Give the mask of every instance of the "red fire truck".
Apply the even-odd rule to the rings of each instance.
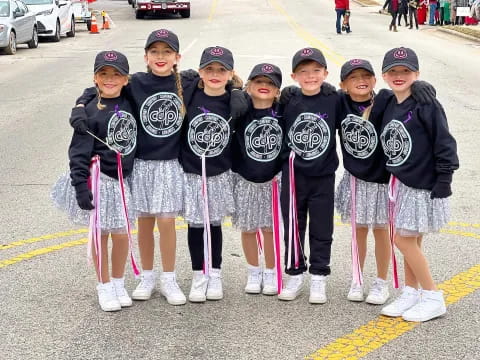
[[[137,19],[143,19],[146,14],[166,14],[171,13],[176,14],[180,14],[181,17],[186,18],[190,18],[190,1],[166,0],[131,0],[133,6],[135,10],[135,14]]]

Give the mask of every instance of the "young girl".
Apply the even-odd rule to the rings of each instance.
[[[385,168],[384,156],[377,135],[380,129],[383,112],[387,102],[392,96],[391,92],[382,91],[373,99],[373,91],[376,81],[373,68],[368,61],[361,59],[353,59],[346,62],[341,69],[341,97],[342,119],[339,132],[343,157],[344,175],[337,188],[335,202],[337,211],[341,214],[342,222],[351,222],[351,214],[355,211],[354,231],[353,235],[358,245],[359,268],[363,272],[367,248],[367,237],[369,228],[372,228],[375,239],[375,254],[377,269],[377,277],[370,288],[366,302],[373,304],[384,304],[389,296],[387,277],[391,249],[388,233],[388,195],[387,186],[389,175]],[[364,291],[359,278],[354,276],[347,298],[351,301],[364,301]],[[351,196],[355,190],[355,197]]]
[[[130,198],[129,186],[119,175],[127,177],[131,174],[136,147],[137,125],[129,103],[121,93],[123,88],[128,82],[129,65],[126,56],[116,51],[103,51],[96,56],[94,68],[94,82],[98,91],[98,102],[90,102],[85,109],[88,119],[87,124],[92,134],[74,132],[69,150],[70,172],[60,178],[53,188],[52,197],[57,206],[67,212],[73,222],[83,225],[88,225],[90,216],[100,216],[96,219],[101,227],[101,238],[99,243],[88,243],[93,247],[91,250],[99,282],[97,288],[100,307],[105,311],[116,311],[133,304],[124,287],[124,271],[129,249],[129,241],[127,225],[123,210],[128,205]],[[111,234],[113,244],[111,254],[112,270],[111,277],[109,271],[108,238]],[[100,157],[100,171],[99,178],[95,176],[94,170]],[[121,154],[121,169],[117,167],[117,152]],[[122,187],[125,188],[124,196],[126,201],[122,201]],[[99,192],[93,185],[99,181]],[[131,215],[128,220],[135,220]],[[94,165],[90,171],[91,162]]]
[[[277,295],[277,284],[275,274],[275,257],[272,227],[272,180],[279,172],[281,168],[281,162],[279,156],[283,139],[283,131],[278,120],[277,100],[279,96],[282,78],[281,70],[277,66],[266,63],[262,63],[255,66],[249,76],[247,84],[245,89],[253,103],[248,114],[238,122],[232,148],[233,156],[232,170],[236,173],[234,190],[235,212],[232,221],[234,226],[242,231],[241,236],[244,253],[248,264],[248,277],[245,292],[257,294],[261,292],[266,295]],[[259,252],[256,236],[258,229],[262,232],[264,241],[263,251],[265,259],[265,271],[259,267]]]
[[[232,54],[228,49],[218,46],[205,48],[201,57],[199,71],[200,78],[187,106],[188,120],[184,128],[181,152],[181,159],[184,172],[184,217],[188,225],[188,244],[192,263],[193,277],[189,298],[190,302],[203,302],[207,300],[218,300],[223,298],[223,289],[221,280],[222,240],[221,222],[224,217],[233,213],[234,207],[232,179],[230,170],[232,162],[230,147],[234,125],[231,119],[230,92],[226,90],[227,83],[233,80],[235,87],[241,86],[241,80],[235,76],[233,70],[234,62]],[[208,206],[204,201],[208,196]],[[211,245],[207,250],[206,244]]]
[[[180,148],[181,129],[185,112],[183,100],[183,89],[188,87],[188,79],[181,78],[177,68],[180,58],[178,37],[172,31],[161,29],[152,32],[146,41],[144,58],[148,71],[135,73],[131,78],[127,91],[127,95],[132,103],[139,120],[138,133],[138,146],[131,181],[133,206],[138,214],[138,240],[143,271],[141,277],[141,281],[132,294],[134,300],[149,300],[155,289],[156,276],[153,270],[154,256],[154,228],[156,223],[160,234],[160,249],[163,271],[160,278],[160,291],[170,305],[185,305],[186,299],[176,280],[175,271],[176,243],[175,218],[183,209],[183,171],[178,160]],[[71,125],[80,131],[84,130],[81,113],[71,117]],[[91,93],[88,88],[79,101],[86,104],[90,99]]]
[[[382,123],[381,141],[387,159],[386,168],[392,175],[389,186],[389,194],[394,207],[393,216],[395,227],[395,244],[404,257],[405,285],[401,294],[394,302],[383,308],[381,314],[389,316],[402,316],[404,320],[422,322],[438,317],[446,313],[446,308],[442,292],[437,289],[430,272],[428,263],[421,247],[424,234],[438,231],[448,220],[449,213],[448,198],[451,194],[452,173],[459,167],[455,140],[449,132],[447,121],[443,108],[438,102],[428,105],[419,105],[411,95],[411,85],[419,76],[418,57],[412,49],[400,47],[389,50],[384,57],[382,68],[383,78],[396,95],[389,103],[385,112]]]

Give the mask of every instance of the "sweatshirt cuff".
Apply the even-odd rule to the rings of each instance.
[[[84,192],[89,191],[88,185],[85,181],[74,186],[75,188],[76,193]]]
[[[436,182],[439,183],[446,183],[451,184],[452,180],[452,174],[450,174],[440,173],[442,174],[438,174],[437,177]]]

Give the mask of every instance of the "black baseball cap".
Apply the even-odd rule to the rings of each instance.
[[[147,39],[145,46],[146,51],[150,46],[156,42],[164,42],[176,52],[179,53],[179,41],[177,35],[171,31],[166,29],[159,29],[150,33]]]
[[[314,61],[327,69],[327,63],[325,58],[323,54],[319,49],[307,47],[299,50],[295,54],[292,60],[292,72],[294,72],[297,67],[301,62],[308,61]]]
[[[214,62],[218,62],[222,64],[225,68],[229,70],[233,70],[234,66],[234,61],[233,56],[231,51],[223,47],[219,46],[215,46],[213,47],[209,47],[204,50],[201,56],[199,68],[201,69],[210,64]]]
[[[118,70],[121,74],[125,75],[129,75],[129,65],[128,60],[125,55],[117,51],[111,50],[109,51],[103,51],[97,54],[95,59],[94,68],[94,73],[96,73],[105,66],[111,66]]]
[[[275,65],[268,63],[262,63],[254,66],[247,80],[251,80],[259,76],[264,76],[270,79],[274,84],[278,88],[280,88],[282,83],[282,74],[280,68]]]
[[[351,59],[343,64],[340,75],[340,80],[343,81],[355,70],[359,69],[363,69],[367,71],[373,75],[375,75],[373,68],[370,62],[366,60],[362,59]]]
[[[398,47],[390,50],[385,54],[382,66],[382,73],[384,73],[396,66],[404,66],[415,72],[419,71],[419,65],[418,58],[416,54],[412,49],[403,47]]]

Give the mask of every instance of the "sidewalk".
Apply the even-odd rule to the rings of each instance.
[[[480,24],[478,25],[456,25],[434,26],[429,27],[431,28],[440,31],[449,33],[457,36],[476,41],[480,41]],[[381,8],[384,3],[383,1],[369,0],[351,0],[354,2],[363,7],[377,7]],[[385,11],[381,11],[382,14],[388,15],[388,13],[385,9]]]

